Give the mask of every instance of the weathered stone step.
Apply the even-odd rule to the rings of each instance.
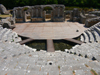
[[[94,42],[94,38],[91,32],[87,30],[88,31],[85,31],[89,38],[89,42]]]
[[[85,42],[89,42],[89,38],[87,34],[84,32],[83,35],[85,40],[83,41]]]
[[[100,29],[99,28],[95,26],[94,28],[99,35],[100,37]]]

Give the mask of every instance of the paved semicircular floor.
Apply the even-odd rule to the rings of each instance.
[[[12,30],[18,33],[19,35],[32,38],[35,39],[58,39],[73,38],[79,36],[83,31],[87,29],[87,28],[84,27],[84,24],[81,24],[77,22],[42,22],[38,23],[16,23],[15,26],[16,24],[16,28]],[[76,30],[79,30],[79,32],[76,32]]]

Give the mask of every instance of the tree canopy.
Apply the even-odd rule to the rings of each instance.
[[[64,4],[66,6],[71,6],[84,7],[88,7],[99,8],[100,6],[100,0],[0,0],[0,4],[3,4],[6,8],[13,9],[11,8],[19,6],[23,6],[30,5],[28,6],[39,5],[52,4]]]

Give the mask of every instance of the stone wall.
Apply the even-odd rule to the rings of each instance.
[[[46,7],[51,7],[53,9],[51,13],[51,20],[54,21],[64,21],[65,19],[64,20],[65,17],[64,12],[65,6],[63,5],[36,5],[34,6],[28,6],[20,7],[16,7],[13,9],[14,17],[16,18],[16,22],[26,22],[26,17],[27,19],[26,15],[26,11],[30,13],[30,17],[32,22],[39,22],[37,21],[41,22],[39,21],[45,21],[45,19],[46,15],[45,17],[46,13],[43,9]],[[26,8],[27,8],[27,10],[23,10]]]
[[[70,14],[70,20],[75,22],[75,21],[79,22],[80,18],[79,14],[80,14],[79,10],[76,8],[74,8],[72,12]]]
[[[23,17],[24,19],[23,7],[15,7],[13,10],[13,17],[14,17],[16,22],[23,22],[24,21]]]
[[[54,21],[58,22],[65,21],[65,15],[64,11],[65,7],[64,5],[54,5],[53,16],[53,21],[56,22]]]
[[[98,16],[100,16],[100,11],[91,11],[93,12],[89,12],[89,14],[94,14]]]
[[[98,18],[93,18],[86,20],[85,25],[86,27],[90,27],[99,22],[100,22],[100,17],[96,17]]]
[[[31,11],[31,21],[34,22],[39,22],[43,21],[43,13],[42,6],[40,5],[35,5],[37,6],[32,6]]]
[[[75,22],[79,22],[85,24],[86,24],[87,27],[89,23],[90,25],[88,26],[92,26],[91,25],[89,22],[92,20],[90,19],[97,18],[97,15],[93,14],[85,14],[84,11],[80,12],[77,8],[74,8],[72,12],[70,14],[70,20]],[[94,21],[93,20],[93,22],[94,22]]]

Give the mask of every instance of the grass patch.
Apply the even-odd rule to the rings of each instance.
[[[26,7],[22,10],[27,11],[29,9]]]
[[[80,7],[75,7],[77,6],[70,7],[66,6],[65,9],[66,10],[74,10],[72,9],[77,8],[81,11],[83,9]]]
[[[60,70],[60,66],[58,66],[59,71]]]
[[[12,42],[14,42],[14,39],[12,39]]]
[[[36,40],[26,43],[26,45],[32,48],[36,48],[38,51],[42,50],[46,50],[47,49],[46,46],[47,48],[46,44],[46,40]]]
[[[54,10],[50,7],[46,7],[42,10]]]
[[[75,43],[63,40],[53,40],[55,49],[57,51],[58,50],[65,51],[65,49],[70,49],[77,44],[75,44]]]
[[[72,72],[75,73],[75,71]]]
[[[74,8],[78,8],[79,12],[80,11],[84,10],[86,12],[90,11],[94,11],[94,8],[82,7],[71,6],[67,6],[66,5],[65,10],[73,10]],[[100,9],[95,9],[98,10]]]
[[[73,71],[73,75],[75,75],[75,71]]]
[[[86,67],[90,67],[86,64],[85,65]]]
[[[0,17],[4,18],[13,16],[11,15],[0,15]]]
[[[92,69],[91,68],[91,73],[94,75],[99,75]]]

